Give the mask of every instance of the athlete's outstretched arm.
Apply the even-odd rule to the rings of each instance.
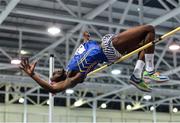
[[[79,83],[83,82],[84,78],[82,78],[82,76],[80,72],[75,75],[76,76],[66,78],[64,81],[62,81],[55,83],[52,85],[51,85],[53,92],[58,92],[68,89],[66,88],[71,88],[75,86]]]
[[[23,59],[21,63],[20,69],[21,68],[23,70],[33,79],[42,87],[50,92],[54,93],[56,92],[60,92],[68,88],[73,87],[84,80],[85,79],[81,77],[81,73],[77,73],[74,77],[67,78],[66,80],[56,83],[55,83],[52,85],[50,84],[46,81],[40,78],[39,75],[38,75],[34,73],[34,69],[36,65],[37,62],[32,63],[34,64],[29,64],[29,63],[28,59]]]
[[[67,88],[71,88],[78,84],[79,83],[83,81],[83,79],[81,77],[81,73],[78,73],[73,77],[68,78],[63,81],[58,82],[56,83],[50,84],[46,81],[45,81],[42,79],[36,74],[35,74],[32,76],[31,77],[42,87],[50,92],[54,93],[63,91],[67,89]]]

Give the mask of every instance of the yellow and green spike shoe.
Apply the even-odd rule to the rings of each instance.
[[[148,79],[153,80],[160,83],[160,82],[164,82],[169,81],[169,77],[167,76],[162,75],[158,72],[152,72],[144,71],[143,73],[143,77],[144,79]]]
[[[145,82],[143,79],[136,78],[133,74],[130,78],[130,81],[129,82],[142,91],[147,92],[151,92],[152,90]]]

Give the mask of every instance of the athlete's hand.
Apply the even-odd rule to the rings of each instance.
[[[34,74],[34,70],[37,63],[37,61],[32,63],[33,64],[30,64],[28,58],[25,58],[24,60],[23,58],[20,64],[20,69],[24,70],[29,76],[33,76]]]

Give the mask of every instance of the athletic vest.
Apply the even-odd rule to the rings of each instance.
[[[69,62],[66,69],[68,70],[66,71],[76,71],[80,72],[85,76],[90,72],[95,69],[98,63],[108,62],[107,61],[107,59],[98,43],[97,42],[93,40],[89,40],[89,41],[84,43],[80,45],[78,49],[76,51],[74,55]]]

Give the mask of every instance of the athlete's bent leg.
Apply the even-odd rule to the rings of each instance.
[[[144,26],[140,26],[129,29],[121,33],[120,33],[114,37],[112,41],[115,48],[122,54],[126,54],[133,51],[141,46],[146,44],[150,42],[151,41],[153,41],[155,36],[155,32],[153,26],[147,25],[142,25]],[[154,53],[154,46],[152,46],[148,48],[144,51],[141,51],[139,54],[139,59],[136,64],[133,74],[130,79],[130,82],[140,89],[144,91],[151,91],[151,88],[148,87],[142,78],[142,73],[144,65],[145,65],[144,60],[145,54],[147,53],[151,54]]]
[[[140,26],[129,29],[123,32],[118,34],[114,37],[112,41],[115,48],[122,54],[126,54],[133,51],[141,46],[153,41],[155,38],[155,31],[153,26],[149,25],[142,25],[144,26]],[[144,80],[142,77],[142,73],[144,65],[145,65],[144,61],[145,59],[146,65],[146,71],[144,75],[148,77],[153,78],[154,76],[154,48],[155,50],[154,45],[150,47],[139,53],[139,58],[136,64],[133,74],[130,79],[130,82],[140,89],[144,91],[151,91],[151,90],[144,81]],[[152,74],[153,76],[153,77],[151,76]],[[157,76],[154,77],[157,78]]]

